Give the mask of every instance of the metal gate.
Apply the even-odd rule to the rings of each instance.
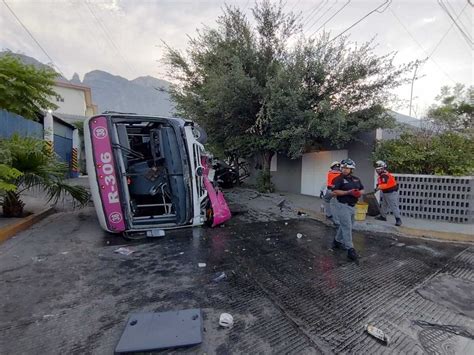
[[[69,172],[68,176],[70,175],[71,167],[72,145],[72,139],[63,137],[58,135],[54,135],[54,149],[55,153],[59,156],[60,160],[67,164],[69,168]]]

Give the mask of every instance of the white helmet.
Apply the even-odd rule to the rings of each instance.
[[[387,164],[383,161],[382,160],[378,160],[375,164],[375,166],[376,170],[385,169],[387,168]]]
[[[356,167],[356,166],[355,162],[351,159],[348,158],[341,161],[340,166],[341,164],[341,168],[346,168],[355,169]]]
[[[339,161],[335,161],[331,163],[330,168],[333,169],[335,167],[340,167],[340,163]]]

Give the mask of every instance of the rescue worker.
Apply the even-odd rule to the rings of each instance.
[[[337,199],[336,207],[338,216],[339,224],[335,238],[333,242],[333,248],[347,250],[348,259],[355,261],[359,258],[354,248],[352,238],[352,229],[354,221],[355,211],[355,206],[359,198],[364,192],[364,187],[360,179],[352,174],[356,166],[355,162],[350,159],[343,159],[340,165],[342,174],[335,178],[333,182],[334,183],[333,192]]]
[[[396,221],[395,226],[401,226],[402,224],[400,212],[398,204],[399,195],[398,192],[398,185],[395,178],[387,170],[387,164],[383,161],[380,160],[375,163],[375,169],[378,176],[376,190],[380,190],[380,197],[382,201],[381,203],[380,216],[376,217],[377,220],[386,221],[388,220],[386,218],[388,210],[390,209],[394,216]]]
[[[335,178],[341,174],[340,166],[340,162],[335,161],[330,165],[330,169],[327,174],[326,192],[323,198],[326,216],[326,218],[332,220],[335,225],[338,225],[337,215],[332,213],[331,206],[331,201],[333,197],[332,191],[334,186],[333,182]]]

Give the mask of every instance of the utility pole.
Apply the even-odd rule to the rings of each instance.
[[[410,102],[409,111],[409,115],[411,118],[412,108],[413,92],[414,82],[416,78],[416,74],[418,67],[418,61],[416,61],[415,66],[414,74],[412,80],[411,87]]]

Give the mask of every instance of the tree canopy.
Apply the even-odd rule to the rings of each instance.
[[[388,163],[390,171],[397,173],[437,175],[447,175],[460,176],[474,174],[474,141],[468,136],[454,132],[447,131],[439,134],[433,135],[426,132],[407,132],[402,134],[400,138],[381,142],[378,145],[374,155],[374,160],[382,160]]]
[[[460,132],[468,132],[473,133],[474,125],[474,87],[467,88],[462,84],[458,83],[452,87],[448,86],[443,86],[440,93],[436,98],[437,104],[431,106],[428,112],[428,118],[437,126],[442,130],[446,130]]]
[[[38,111],[49,109],[55,109],[58,107],[50,101],[51,97],[59,97],[53,90],[54,79],[59,75],[53,69],[43,68],[36,68],[35,66],[24,64],[18,59],[9,54],[0,57],[0,108],[17,114],[29,119],[36,120]]]
[[[374,154],[374,160],[380,159],[386,161],[393,172],[402,173],[437,175],[452,175],[457,176],[474,174],[474,166],[473,113],[473,87],[467,89],[461,84],[457,84],[453,87],[443,86],[440,93],[436,98],[437,103],[431,106],[428,112],[427,123],[420,129],[405,132],[398,138],[379,143]]]
[[[165,59],[175,83],[170,92],[177,104],[178,114],[195,120],[207,130],[211,144],[229,157],[261,156],[264,169],[268,172],[272,155],[276,152],[282,152],[291,157],[298,157],[310,148],[316,149],[329,140],[333,146],[340,146],[352,140],[358,132],[390,125],[392,119],[385,112],[384,106],[388,98],[388,92],[405,81],[404,74],[412,68],[413,63],[397,66],[393,64],[394,52],[380,57],[374,53],[375,44],[371,41],[360,45],[350,42],[346,36],[333,41],[327,32],[316,38],[306,39],[301,32],[301,25],[294,14],[283,12],[282,5],[265,0],[257,3],[252,10],[255,26],[251,24],[242,11],[234,7],[226,6],[218,20],[215,28],[207,27],[200,29],[196,38],[191,38],[186,52],[182,53],[168,46]]]

